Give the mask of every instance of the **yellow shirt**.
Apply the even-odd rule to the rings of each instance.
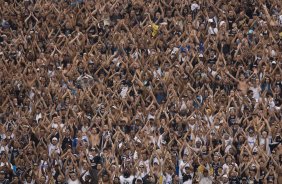
[[[155,24],[152,24],[152,30],[153,28],[152,35],[152,36],[156,36],[158,32],[159,26]]]
[[[202,165],[200,165],[197,170],[198,170],[199,173],[203,174],[203,172],[205,169],[206,168]],[[213,169],[211,166],[209,169],[209,175],[212,175],[213,173]]]

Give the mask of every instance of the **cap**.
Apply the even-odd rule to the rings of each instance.
[[[154,164],[160,165],[159,164],[159,162],[157,158],[154,158],[153,163]]]
[[[269,34],[267,30],[262,33],[264,35],[268,35]]]
[[[141,177],[138,177],[136,180],[137,183],[138,181],[143,183],[143,181]]]
[[[91,151],[95,151],[98,150],[94,147],[91,147],[90,149]]]
[[[142,166],[144,166],[144,163],[142,161],[139,163],[139,167]]]
[[[188,165],[187,163],[184,168],[187,169],[191,168],[190,167],[189,163]]]
[[[219,25],[220,27],[224,24],[226,24],[225,21],[221,21]]]
[[[54,140],[57,141],[59,139],[55,137],[54,138],[53,136],[52,141]]]
[[[208,22],[212,23],[213,21],[214,23],[213,19],[209,19]]]
[[[248,34],[253,34],[254,31],[251,29],[248,31]]]
[[[155,118],[155,117],[149,114],[148,119],[149,120],[154,120]]]
[[[111,107],[114,109],[119,109],[114,105]]]

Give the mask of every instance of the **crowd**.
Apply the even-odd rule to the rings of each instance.
[[[0,184],[184,184],[240,184],[282,184],[282,109],[282,0],[100,0],[1,0],[0,7],[0,145]]]

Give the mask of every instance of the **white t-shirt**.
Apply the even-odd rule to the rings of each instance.
[[[229,165],[225,163],[222,168],[223,168],[223,172],[226,174],[229,173],[229,169],[231,169]],[[234,164],[235,168],[238,168],[238,166],[235,162]]]
[[[209,125],[213,124],[214,118],[213,116],[206,116],[205,114],[204,119],[207,123],[208,121],[208,125]]]
[[[9,165],[12,170],[13,168],[12,164],[8,163],[9,162],[3,163],[5,162],[0,162],[0,166],[2,167],[6,165],[7,165],[8,167]]]
[[[166,172],[163,176],[163,184],[171,184],[172,182],[172,175],[171,175],[167,173]]]
[[[208,177],[204,177],[200,179],[202,180],[199,181],[199,184],[212,184],[212,179]]]
[[[124,98],[125,98],[127,94],[128,88],[129,87],[126,86],[122,87],[122,89],[120,93],[121,97]]]
[[[253,93],[253,98],[257,99],[256,100],[256,102],[258,102],[260,97],[260,92],[261,90],[259,86],[257,87],[250,87],[250,89]]]
[[[251,148],[255,145],[256,141],[256,136],[250,137],[249,135],[247,138],[248,143]]]
[[[183,183],[184,184],[192,184],[193,180],[188,180]]]
[[[120,183],[123,184],[133,184],[134,177],[132,174],[130,177],[126,178],[122,175],[121,177],[120,175]]]
[[[181,177],[182,175],[182,173],[185,172],[185,166],[189,166],[189,163],[187,161],[183,161],[182,158],[179,162],[180,173],[179,173]]]
[[[26,181],[24,181],[24,184],[34,184],[35,182],[35,180],[33,180],[29,183]]]
[[[0,152],[7,152],[8,154],[9,149],[7,145],[5,146],[0,146]]]
[[[216,28],[209,27],[208,29],[208,33],[212,35],[216,35],[218,33],[218,29]]]
[[[82,183],[78,180],[80,179],[75,179],[77,180],[73,181],[70,179],[68,179],[67,183],[70,184],[80,184]]]
[[[140,172],[138,170],[135,176],[136,178],[139,177],[144,178],[147,174],[147,172]]]
[[[85,181],[85,178],[87,175],[90,175],[89,171],[84,170],[83,168],[80,170],[81,173],[84,173],[85,172],[85,174],[82,176],[82,179]],[[86,172],[85,171],[86,171]]]
[[[137,61],[140,56],[141,55],[139,51],[137,50],[129,56],[131,56],[131,58],[133,58],[136,62],[136,59]]]
[[[51,142],[48,147],[49,152],[49,156],[54,152],[58,152],[56,153],[60,154],[60,148],[58,147],[58,143],[57,145],[53,145]]]
[[[37,116],[35,118],[38,124],[39,119],[42,119],[42,114],[40,113],[35,115]]]
[[[161,68],[159,68],[153,72],[154,78],[158,78],[162,76],[162,72]]]

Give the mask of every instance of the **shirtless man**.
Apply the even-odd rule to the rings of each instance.
[[[239,78],[239,79],[236,78],[227,71],[226,74],[232,79],[236,82],[238,83],[237,88],[240,92],[241,91],[243,95],[246,95],[249,88],[248,85],[249,80],[251,79],[254,74],[253,74],[248,78],[246,78],[243,72],[240,73]],[[242,67],[240,67],[238,72],[240,72],[242,69]]]

